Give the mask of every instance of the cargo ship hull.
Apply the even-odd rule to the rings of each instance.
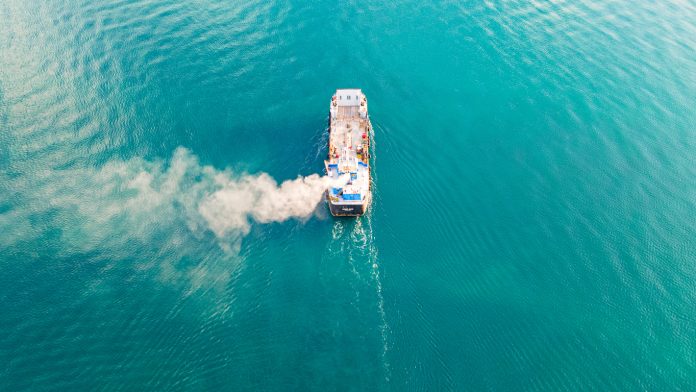
[[[369,205],[369,200],[361,204],[336,204],[332,203],[328,197],[328,191],[327,193],[327,198],[330,211],[333,216],[358,216],[362,215],[366,213]]]
[[[360,216],[367,212],[371,199],[370,154],[370,142],[372,129],[367,110],[367,99],[360,89],[339,89],[332,98],[330,106],[328,158],[325,162],[326,173],[333,181],[333,185],[326,191],[326,197],[330,212],[335,216]]]
[[[329,203],[330,212],[331,212],[333,216],[358,216],[363,215],[366,211],[367,205],[358,205],[342,206],[331,203]]]

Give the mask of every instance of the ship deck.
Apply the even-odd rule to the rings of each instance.
[[[330,107],[330,128],[328,161],[325,161],[327,174],[335,182],[327,192],[327,199],[332,215],[355,216],[364,214],[371,199],[369,157],[371,125],[367,113],[367,100],[359,89],[339,89],[333,97]]]
[[[369,120],[357,118],[339,118],[333,119],[331,125],[329,145],[330,151],[329,150],[330,163],[336,163],[337,159],[335,155],[340,153],[344,147],[348,147],[357,152],[361,146],[364,154],[359,154],[358,158],[362,160],[365,164],[368,164],[369,156],[369,137],[363,138],[363,135],[369,136]]]

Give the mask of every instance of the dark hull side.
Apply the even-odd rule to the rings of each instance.
[[[366,211],[367,207],[367,203],[360,204],[342,205],[335,205],[329,201],[328,203],[330,211],[333,216],[358,216],[363,215]]]

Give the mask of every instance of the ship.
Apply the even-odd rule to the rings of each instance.
[[[370,140],[372,132],[372,128],[368,114],[367,98],[360,89],[338,89],[331,99],[330,107],[328,153],[328,158],[325,162],[326,173],[331,179],[332,184],[326,192],[327,202],[332,216],[359,216],[366,213],[371,201],[370,150]]]

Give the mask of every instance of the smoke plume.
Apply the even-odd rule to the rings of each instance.
[[[58,226],[62,243],[83,251],[103,249],[115,251],[134,239],[147,243],[160,232],[165,232],[176,243],[181,227],[198,238],[210,231],[223,242],[238,245],[238,239],[248,233],[253,222],[266,223],[309,218],[322,200],[324,191],[330,184],[329,178],[315,174],[278,183],[268,174],[242,175],[200,164],[196,156],[184,148],[177,148],[169,162],[134,159],[126,161],[112,161],[99,168],[40,169],[19,177],[3,179],[14,200],[24,201],[11,210],[0,212],[0,229],[5,229],[0,245],[10,246],[21,241],[39,240],[46,233],[55,233]]]

